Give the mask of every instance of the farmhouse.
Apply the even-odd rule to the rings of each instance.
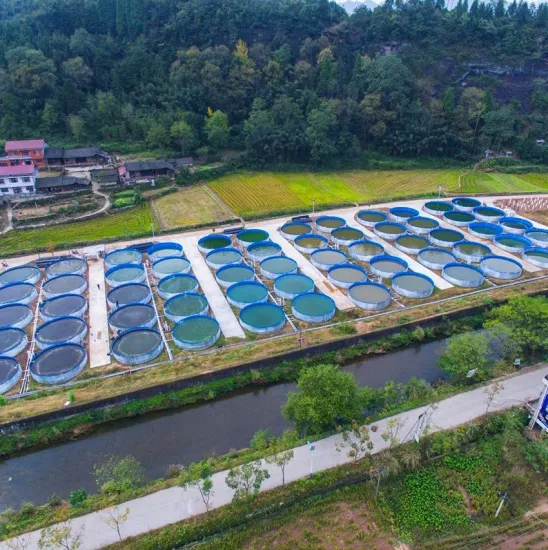
[[[165,161],[172,165],[175,170],[182,168],[186,168],[190,167],[194,165],[194,161],[193,158],[189,157],[185,157],[181,158],[165,159],[167,160]]]
[[[56,177],[48,177],[38,178],[36,181],[36,191],[48,193],[55,192],[63,192],[84,189],[90,186],[91,182],[87,179],[70,176],[58,176]]]
[[[98,183],[100,187],[109,187],[116,186],[119,182],[119,177],[117,169],[101,169],[99,170],[91,170],[90,173],[92,180],[93,181]]]
[[[38,176],[38,169],[32,164],[22,164],[11,166],[0,166],[0,195],[7,196],[25,194],[30,194],[35,192],[36,180]]]
[[[0,158],[0,167],[23,165],[33,165],[39,168],[46,166],[45,156],[45,152],[48,146],[46,142],[42,139],[37,139],[33,140],[29,140],[7,141],[4,148],[7,155]]]
[[[136,181],[147,179],[152,179],[161,176],[173,177],[174,173],[174,169],[171,164],[164,160],[154,160],[150,161],[133,161],[127,162],[122,166],[118,170],[120,178],[125,182]]]
[[[63,166],[77,166],[101,164],[105,164],[109,162],[109,155],[105,152],[96,147],[71,149],[67,149],[60,147],[46,148],[45,155],[45,159],[48,167]]]

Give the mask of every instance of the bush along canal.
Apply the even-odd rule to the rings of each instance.
[[[268,429],[277,435],[289,426],[280,411],[288,392],[296,388],[294,380],[302,368],[313,364],[352,361],[343,367],[347,372],[352,372],[361,385],[379,389],[387,383],[404,383],[415,377],[432,383],[443,376],[436,363],[445,341],[441,339],[418,344],[413,342],[427,338],[444,338],[453,332],[480,328],[484,316],[479,315],[451,323],[446,322],[426,331],[422,329],[398,333],[388,338],[336,352],[331,352],[313,360],[303,360],[279,366],[277,375],[271,370],[271,377],[257,382],[280,381],[267,386],[253,387],[255,372],[214,382],[207,386],[186,389],[186,403],[196,403],[179,409],[155,412],[136,418],[122,418],[99,426],[88,438],[59,444],[33,452],[16,454],[2,462],[3,474],[0,478],[0,509],[17,508],[24,502],[44,504],[53,493],[65,499],[73,490],[84,489],[90,493],[97,491],[92,472],[95,465],[101,463],[107,455],[125,455],[129,453],[142,463],[147,481],[164,477],[170,465],[191,463],[213,454],[220,455],[248,446],[250,439],[257,430]],[[180,406],[176,401],[178,392],[149,398],[149,409],[164,402],[164,408]],[[147,403],[143,400],[121,406],[124,416],[135,416],[146,412]],[[82,415],[81,425],[92,422],[94,415],[115,417],[115,410],[101,410]],[[248,386],[211,401],[216,397],[215,385],[222,391],[230,391],[242,386]],[[384,354],[372,354],[362,358],[365,352],[403,348]],[[28,438],[36,438],[40,430],[49,430],[46,425],[35,429]],[[76,422],[76,419],[68,419],[57,424]],[[6,441],[18,436],[3,436]]]

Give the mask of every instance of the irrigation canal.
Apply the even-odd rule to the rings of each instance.
[[[147,480],[165,477],[170,465],[191,463],[213,454],[222,455],[231,450],[247,447],[254,433],[260,429],[269,429],[277,435],[289,426],[281,414],[281,406],[285,402],[288,391],[295,389],[295,383],[281,383],[258,389],[244,389],[210,402],[206,402],[174,411],[154,413],[141,418],[111,422],[88,438],[60,444],[46,449],[17,456],[0,463],[0,511],[10,508],[17,509],[24,501],[42,505],[54,494],[66,499],[72,490],[85,489],[89,494],[98,490],[92,474],[95,465],[101,463],[106,455],[133,455],[143,464]],[[380,387],[389,381],[404,382],[415,376],[431,382],[443,375],[435,363],[445,343],[441,340],[410,347],[384,355],[375,355],[346,366],[345,370],[354,374],[361,385]]]

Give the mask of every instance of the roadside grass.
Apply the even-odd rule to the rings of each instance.
[[[548,174],[544,173],[529,173],[518,176],[523,180],[545,190],[548,190]]]
[[[15,230],[8,233],[0,239],[0,254],[5,255],[26,250],[42,247],[47,248],[51,245],[55,245],[57,249],[63,248],[70,248],[74,243],[99,241],[108,238],[129,236],[150,231],[150,224],[156,222],[148,204],[144,203],[132,209],[102,217],[66,224],[61,224],[37,229]]]
[[[182,188],[175,193],[169,194],[154,200],[153,206],[159,218],[159,220],[163,228],[168,229],[209,223],[213,224],[219,221],[228,219],[231,217],[227,211],[201,186],[193,186],[186,188]]]

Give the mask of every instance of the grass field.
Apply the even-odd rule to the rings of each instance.
[[[210,223],[213,224],[218,221],[225,220],[231,218],[227,210],[222,207],[202,186],[194,186],[187,188],[183,188],[176,193],[168,194],[154,201],[153,206],[162,228],[166,229]]]
[[[462,177],[462,189],[463,193],[493,193],[500,192],[504,193],[509,192],[527,192],[544,191],[548,189],[548,177],[544,174],[532,174],[520,175],[496,173],[490,173],[472,172]]]
[[[42,247],[48,248],[54,243],[59,248],[64,247],[69,248],[75,243],[81,242],[98,241],[108,238],[129,236],[150,231],[150,223],[156,223],[148,204],[144,203],[133,209],[110,215],[110,216],[37,229],[21,230],[13,230],[0,238],[0,254],[4,255],[19,251]]]

